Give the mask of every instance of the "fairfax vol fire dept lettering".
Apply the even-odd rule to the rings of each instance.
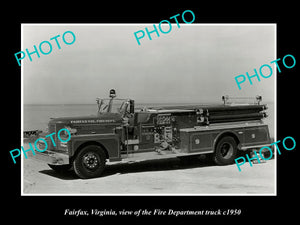
[[[259,149],[270,144],[269,129],[263,121],[266,116],[267,105],[261,104],[262,98],[258,96],[248,104],[238,104],[229,101],[229,97],[223,97],[224,102],[217,105],[200,105],[152,107],[135,109],[133,99],[118,99],[115,90],[111,89],[109,98],[97,98],[98,113],[94,116],[53,118],[48,123],[48,133],[41,133],[40,137],[45,137],[59,129],[65,128],[70,132],[71,136],[67,144],[57,145],[50,143],[47,150],[36,154],[34,158],[44,161],[53,169],[59,171],[73,168],[76,174],[83,179],[101,176],[106,164],[142,160],[177,157],[181,158],[185,156],[205,154],[217,164],[222,165],[232,164],[240,151]]]
[[[70,123],[109,123],[113,122],[111,123],[115,122],[115,120],[109,119],[100,120],[100,119],[95,120],[93,119],[89,120],[90,119],[86,120],[71,120]]]

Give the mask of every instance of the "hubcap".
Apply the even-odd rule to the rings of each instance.
[[[83,163],[85,167],[91,170],[96,168],[99,164],[99,162],[96,154],[90,152],[86,154],[83,157]]]
[[[228,143],[224,143],[221,147],[221,154],[224,159],[229,159],[233,154],[233,147],[232,145]]]

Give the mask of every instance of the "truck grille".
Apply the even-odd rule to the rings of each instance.
[[[54,133],[54,132],[56,133],[56,125],[54,124],[49,124],[48,127],[48,134]],[[53,144],[50,137],[47,138],[48,149],[53,150],[57,149],[55,148]],[[57,141],[56,134],[52,136],[52,139],[53,137],[55,143],[57,143]]]
[[[48,127],[48,132],[51,133],[56,132],[55,128],[55,124],[49,124]]]

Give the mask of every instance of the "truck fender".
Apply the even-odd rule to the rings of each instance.
[[[213,144],[213,151],[215,151],[216,146],[219,140],[224,137],[227,136],[233,137],[235,140],[239,150],[239,145],[241,142],[241,141],[237,132],[233,131],[231,131],[225,130],[227,131],[223,131],[218,134],[214,139]]]
[[[71,151],[73,151],[69,153],[72,158],[75,158],[79,151],[86,146],[91,145],[96,145],[100,147],[104,150],[107,159],[115,161],[120,160],[120,144],[118,136],[112,135],[114,136],[108,137],[103,137],[99,138],[99,137],[93,140],[73,140],[72,142],[72,146]]]

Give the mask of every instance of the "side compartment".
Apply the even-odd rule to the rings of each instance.
[[[181,129],[180,132],[181,145],[180,146],[182,152],[189,153],[193,153],[197,152],[202,153],[208,153],[213,152],[213,140],[214,132],[206,132],[197,130],[197,129],[192,128],[190,129]]]
[[[241,149],[244,150],[250,148],[258,147],[267,145],[271,143],[271,140],[269,134],[269,130],[267,125],[260,125],[262,126],[258,126],[248,127],[244,128],[244,132],[243,137],[244,135],[243,141],[241,144]]]
[[[180,129],[180,147],[183,152],[190,153],[198,152],[201,153],[205,153],[214,152],[214,151],[219,140],[225,136],[229,136],[233,137],[239,149],[244,150],[250,148],[258,147],[267,145],[271,143],[269,133],[268,126],[260,122],[248,122],[250,121],[242,123],[225,123],[216,125],[204,126],[199,127],[191,128]]]

